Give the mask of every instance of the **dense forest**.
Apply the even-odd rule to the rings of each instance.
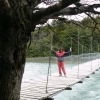
[[[31,46],[30,43],[26,44],[30,47],[27,50],[27,57],[42,57],[49,56],[51,51],[50,48],[52,43],[52,45],[54,50],[58,50],[61,45],[65,50],[66,51],[68,51],[71,46],[73,50],[72,54],[75,55],[73,54],[77,55],[78,53],[78,47],[79,49],[79,54],[92,52],[99,52],[99,42],[100,44],[99,35],[100,35],[98,29],[99,31],[100,27],[99,25],[97,30],[96,28],[95,32],[93,28],[96,24],[92,21],[94,20],[90,18],[85,18],[79,22],[72,20],[71,21],[67,20],[62,21],[60,20],[55,20],[49,25],[48,23],[47,25],[36,28],[34,32],[31,33]],[[100,17],[96,17],[95,20],[98,22],[100,19]],[[81,25],[77,24],[80,23],[81,23]]]

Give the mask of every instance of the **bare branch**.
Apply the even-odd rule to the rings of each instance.
[[[57,16],[66,15],[75,15],[79,14],[84,13],[88,15],[90,17],[86,12],[90,12],[96,14],[100,14],[100,12],[94,10],[94,8],[99,8],[100,6],[100,4],[96,4],[85,6],[84,7],[81,3],[79,7],[78,5],[78,9],[77,7],[69,7],[59,11],[59,12],[53,14],[44,18],[45,19],[41,19],[41,21],[39,21],[40,24],[42,20],[42,22],[42,24],[44,20],[44,24],[47,20],[48,19],[55,19],[53,18],[57,19],[60,18]]]
[[[72,4],[80,0],[62,0],[62,1],[54,5],[44,9],[45,10],[36,11],[38,12],[33,13],[32,18],[33,21],[36,22],[37,22],[41,19],[54,13],[59,11],[64,8],[67,7]]]

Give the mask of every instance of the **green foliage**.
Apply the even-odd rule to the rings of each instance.
[[[86,53],[90,52],[91,47],[91,45],[92,43],[92,50],[91,52],[98,51],[99,37],[99,33],[98,29],[100,29],[100,28],[99,24],[98,27],[99,28],[94,31],[94,35],[93,33],[91,34],[93,28],[90,28],[89,30],[88,26],[90,27],[94,27],[95,24],[94,23],[91,19],[87,18],[86,18],[80,22],[84,26],[80,27],[72,23],[68,23],[66,24],[59,21],[54,20],[51,25],[53,27],[51,28],[47,27],[49,26],[45,26],[38,30],[37,28],[33,33],[32,31],[32,41],[31,45],[27,51],[27,57],[40,57],[49,56],[51,51],[50,52],[51,40],[52,40],[53,49],[56,50],[58,50],[61,46],[66,50],[64,51],[68,51],[71,46],[72,46],[73,51],[72,54],[76,54],[77,56],[78,52],[78,48],[79,48],[79,52],[80,54],[82,53]],[[100,20],[100,19],[98,16],[95,20],[99,22]],[[78,34],[79,36],[79,45],[78,42]],[[94,40],[93,41],[92,38],[93,36]],[[76,21],[75,23],[77,23]],[[72,38],[72,42],[71,40]],[[90,41],[92,40],[92,41],[92,42]]]

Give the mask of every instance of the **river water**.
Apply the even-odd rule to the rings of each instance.
[[[72,86],[72,90],[66,90],[52,97],[53,98],[55,99],[53,100],[100,100],[100,70],[99,70],[95,72],[95,74],[90,75],[90,78],[87,78],[83,80],[83,83],[78,83]],[[23,76],[23,82],[32,80],[36,78],[41,77],[43,75],[47,75],[49,63],[41,62],[35,63],[37,62],[26,62],[24,75]],[[58,71],[57,64],[55,63],[51,63],[51,73],[57,73]],[[71,68],[77,64],[68,63],[70,64],[66,63],[65,64],[66,69]]]

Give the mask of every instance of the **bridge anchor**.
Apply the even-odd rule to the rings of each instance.
[[[94,74],[95,74],[95,72],[91,73]]]
[[[98,69],[95,70],[98,71]]]
[[[88,76],[85,78],[90,78],[90,76]]]
[[[54,100],[54,98],[53,98],[47,97],[49,98],[41,99],[44,100]]]
[[[82,83],[84,82],[80,80],[78,83]]]
[[[72,88],[70,87],[66,87],[65,90],[72,90]]]

